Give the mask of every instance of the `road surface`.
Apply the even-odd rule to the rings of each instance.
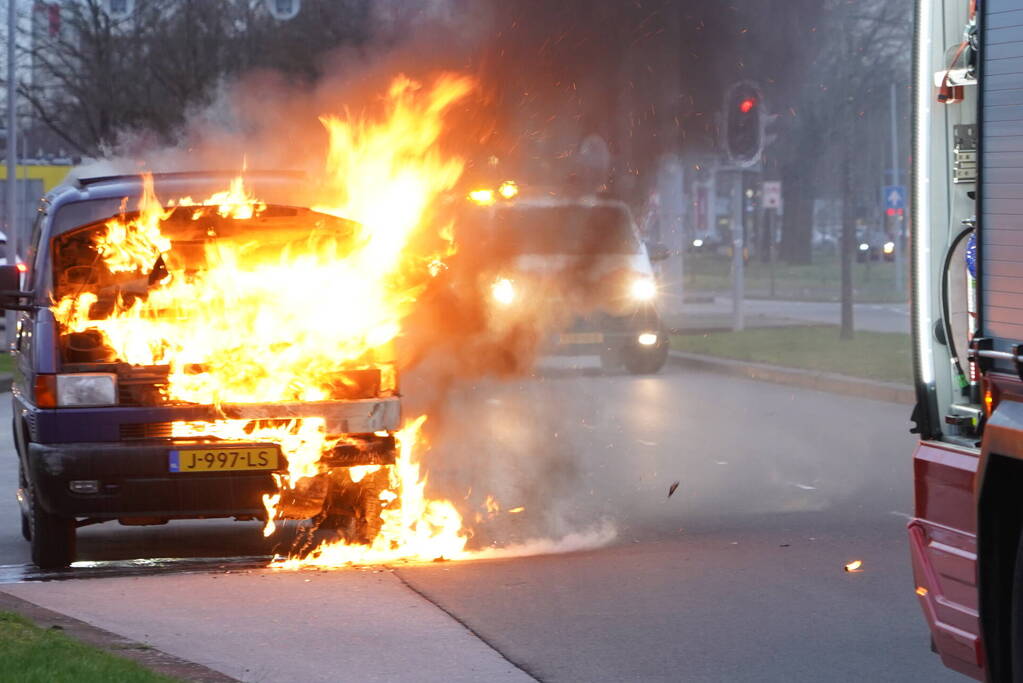
[[[102,525],[81,529],[81,557],[120,575],[53,582],[24,581],[27,557],[11,495],[0,498],[0,546],[2,590],[246,680],[506,680],[583,681],[927,681],[958,680],[932,655],[912,584],[904,526],[911,504],[910,466],[913,442],[904,406],[789,388],[766,383],[670,368],[658,377],[602,376],[593,371],[549,367],[532,380],[478,384],[435,396],[413,382],[405,390],[431,411],[431,486],[481,517],[473,544],[514,543],[529,551],[572,550],[553,554],[363,570],[278,572],[243,563],[183,571],[101,563],[135,557],[255,555],[268,551],[255,524],[198,522],[139,528]],[[14,457],[5,443],[0,462],[0,488],[14,490]],[[488,517],[482,504],[484,490],[494,495],[504,511]],[[862,558],[865,571],[846,574],[843,564]]]

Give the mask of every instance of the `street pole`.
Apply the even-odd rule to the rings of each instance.
[[[15,46],[16,40],[16,0],[8,0],[7,45],[7,126],[6,165],[7,174],[5,186],[6,192],[6,230],[7,238],[6,251],[7,263],[14,264],[17,257],[16,250],[17,232],[16,228],[17,212],[17,144]]]
[[[841,316],[840,339],[849,340],[853,338],[854,323],[853,318],[853,254],[856,249],[855,230],[855,221],[851,205],[852,199],[851,164],[850,156],[852,152],[846,151],[843,156],[841,167],[842,179],[842,223],[840,251],[841,267],[841,298],[840,311]]]
[[[718,169],[716,163],[712,163],[710,167],[709,180],[707,184],[707,204],[705,214],[705,233],[708,238],[717,234],[717,182],[716,184]]]
[[[743,307],[744,287],[744,234],[743,171],[736,168],[733,186],[732,229],[732,246],[733,322],[732,331],[742,331],[744,327]]]
[[[893,177],[891,184],[897,186],[901,185],[900,179],[898,141],[896,86],[893,82],[890,87],[891,140],[892,173]],[[893,216],[896,228],[894,243],[895,279],[895,291],[901,296],[904,292],[904,270],[903,255],[904,251],[903,238],[903,229],[904,221],[903,216]]]
[[[776,295],[775,269],[776,259],[775,236],[775,221],[776,209],[764,209],[765,227],[767,231],[768,239],[768,249],[770,284],[770,289],[769,298],[774,299]]]

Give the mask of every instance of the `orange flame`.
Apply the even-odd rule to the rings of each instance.
[[[221,237],[203,242],[203,268],[188,267],[176,258],[168,220],[185,206],[194,221],[265,219],[268,204],[258,199],[238,176],[227,189],[198,202],[186,197],[160,204],[150,175],[145,175],[137,213],[111,218],[93,240],[96,251],[109,271],[149,277],[144,296],[118,295],[112,311],[93,316],[100,294],[94,291],[69,292],[52,306],[63,333],[97,331],[118,361],[136,366],[166,366],[165,400],[209,405],[323,401],[332,398],[329,379],[340,369],[376,368],[381,373],[379,395],[394,395],[397,387],[392,345],[420,293],[454,248],[451,227],[427,220],[438,195],[452,189],[462,173],[463,160],[443,155],[438,146],[446,113],[475,86],[469,78],[445,74],[428,87],[401,76],[391,85],[382,119],[322,116],[329,138],[324,176],[319,180],[311,221],[340,220],[349,233],[309,234],[278,249],[265,249],[251,237]],[[383,526],[370,545],[323,544],[307,558],[282,559],[279,566],[302,564],[336,565],[357,562],[461,556],[466,539],[459,514],[450,503],[426,498],[426,480],[413,453],[425,415],[395,434],[401,449],[394,466],[371,465],[347,468],[353,484],[387,467],[389,486],[380,496]],[[276,475],[279,491],[262,497],[267,514],[266,535],[274,534],[284,489],[294,489],[301,480],[323,473],[321,461],[346,435],[328,433],[326,419],[308,417],[265,426],[235,419],[174,423],[172,436],[276,443],[289,464],[287,473]]]

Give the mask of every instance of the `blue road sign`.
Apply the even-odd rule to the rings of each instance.
[[[898,185],[893,186],[884,186],[882,189],[882,204],[885,209],[891,210],[906,209],[906,186]]]

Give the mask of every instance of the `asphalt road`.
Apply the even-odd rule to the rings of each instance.
[[[132,566],[116,577],[11,583],[0,589],[247,680],[497,680],[592,681],[923,681],[956,680],[929,650],[927,633],[913,593],[904,526],[911,504],[911,438],[907,407],[671,368],[657,377],[602,376],[593,371],[549,367],[532,380],[465,386],[442,394],[423,384],[406,384],[406,392],[430,413],[431,487],[457,500],[470,518],[482,510],[484,492],[493,494],[504,508],[525,507],[523,513],[482,514],[472,541],[477,546],[516,544],[527,551],[577,549],[572,552],[369,570],[279,572],[248,567],[183,571]],[[81,559],[101,562],[136,557],[256,555],[268,551],[255,524],[195,522],[139,529],[102,525],[81,529]],[[10,496],[0,497],[0,580],[19,581],[28,550],[19,536],[17,510]],[[0,456],[0,488],[14,491],[13,453],[5,444]],[[862,558],[865,571],[846,574],[843,565]]]

